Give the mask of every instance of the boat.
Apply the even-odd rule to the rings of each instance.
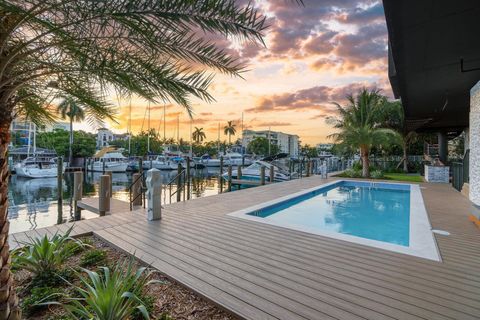
[[[167,157],[162,155],[158,155],[153,158],[148,159],[150,160],[145,160],[143,163],[143,169],[147,170],[153,168],[161,170],[169,170],[173,169],[171,166],[172,161]]]
[[[20,162],[15,165],[15,169],[16,175],[20,177],[31,178],[53,178],[57,177],[58,171],[56,162],[54,158],[50,158],[37,156],[31,156],[33,157],[28,157],[24,160]]]
[[[251,159],[246,157],[239,153],[235,153],[233,152],[231,153],[227,153],[224,157],[224,164],[227,165],[236,166],[240,165],[247,166],[251,165],[253,163]]]
[[[265,181],[270,181],[270,171],[272,167],[274,171],[274,182],[278,182],[287,181],[291,179],[289,173],[282,168],[271,163],[266,161],[258,160],[253,162],[250,166],[242,169],[242,174],[241,179],[250,180],[260,180],[261,173],[261,167],[265,167]],[[232,178],[236,179],[238,178],[238,174],[237,170],[232,170]],[[228,174],[226,173],[221,176],[228,179]]]
[[[172,170],[174,170],[178,169],[178,165],[180,164],[182,168],[186,168],[186,163],[185,158],[178,156],[174,156],[176,157],[171,157],[170,160],[169,165]]]
[[[205,164],[202,163],[202,158],[200,157],[193,157],[193,165],[195,169],[204,169],[206,167]]]
[[[94,161],[88,167],[88,171],[101,172],[105,171],[118,172],[126,172],[127,168],[129,165],[128,158],[124,156],[121,152],[111,147],[106,147],[99,151],[94,155]]]
[[[200,162],[201,163],[206,167],[220,167],[220,159],[215,159],[211,158],[208,154],[206,154],[201,157]]]

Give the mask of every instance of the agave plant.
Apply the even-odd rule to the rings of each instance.
[[[53,271],[58,270],[68,257],[70,257],[79,247],[82,248],[88,246],[81,241],[73,238],[70,236],[73,226],[63,235],[56,233],[50,238],[46,235],[40,238],[30,238],[28,242],[24,242],[22,248],[17,249],[12,252],[12,264],[15,269],[24,269],[29,271],[36,275]],[[71,242],[75,243],[76,245],[72,247]]]
[[[112,270],[107,267],[100,267],[100,273],[86,269],[81,269],[87,276],[80,275],[80,286],[74,286],[74,291],[71,297],[66,297],[67,303],[62,304],[71,317],[75,319],[120,320],[131,319],[133,314],[138,310],[145,319],[149,319],[149,315],[142,293],[144,287],[154,283],[161,283],[157,280],[148,280],[153,271],[146,273],[147,268],[143,267],[136,269],[132,259],[116,265]],[[60,304],[57,302],[52,302],[48,304]]]

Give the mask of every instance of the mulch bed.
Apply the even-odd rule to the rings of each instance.
[[[223,320],[236,319],[231,315],[211,302],[204,299],[195,293],[176,282],[169,279],[163,274],[157,272],[152,275],[150,279],[160,280],[162,283],[153,283],[145,288],[145,294],[155,298],[154,309],[150,315],[152,319],[157,319],[163,314],[167,314],[174,319],[179,320],[192,320],[196,319],[215,320]],[[98,238],[92,236],[85,238],[94,247],[86,250],[99,249],[107,252],[107,261],[106,265],[112,265],[130,258],[130,256],[110,246]],[[28,319],[42,320],[67,319],[60,316],[65,315],[62,307],[58,306],[49,306],[46,310],[40,311],[33,315],[23,318]],[[23,270],[15,271],[15,283],[20,299],[26,298],[25,289],[29,284],[31,279],[30,272]],[[77,254],[68,259],[66,266],[77,269],[81,257],[86,251]],[[88,268],[94,270],[100,266]],[[140,265],[138,261],[136,265]]]

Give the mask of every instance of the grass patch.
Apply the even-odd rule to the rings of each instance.
[[[396,173],[395,173],[385,173],[384,176],[386,179],[391,180],[401,181],[408,182],[414,182],[419,183],[423,182],[423,178],[421,175],[417,174]]]

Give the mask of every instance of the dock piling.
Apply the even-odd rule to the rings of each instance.
[[[265,185],[265,166],[261,166],[260,171],[260,185]]]
[[[110,211],[110,197],[109,192],[110,180],[110,176],[108,175],[102,175],[100,178],[99,202],[99,212],[100,216],[105,216],[106,212]]]
[[[219,183],[220,193],[224,192],[223,191],[223,176],[222,178],[223,172],[223,156],[221,156],[220,159],[220,170],[218,178],[218,185]]]
[[[230,164],[228,167],[228,173],[227,190],[229,192],[231,192],[232,182],[232,167]]]
[[[110,197],[112,197],[113,189],[113,182],[112,177],[113,179],[112,171],[107,171],[104,173],[110,177],[109,193]]]
[[[187,200],[189,200],[191,195],[190,194],[190,177],[191,167],[190,158],[187,157],[186,160],[186,186]]]
[[[273,164],[269,169],[269,182],[272,183],[274,182],[274,178],[275,176],[274,169],[275,171]]]
[[[177,170],[177,182],[176,180],[177,187],[177,191],[176,195],[177,199],[177,202],[180,202],[181,200],[181,188],[182,188],[181,184],[182,184],[181,178],[182,168],[183,170],[181,163],[178,163]]]
[[[132,197],[131,202],[133,206],[140,206],[142,205],[141,188],[142,187],[141,174],[139,173],[134,173],[132,176],[133,181],[132,190]]]
[[[83,196],[83,175],[81,171],[76,171],[73,173],[74,175],[73,191],[74,211],[74,220],[77,221],[81,219],[81,210],[78,206],[78,201],[81,201]]]
[[[63,157],[59,157],[57,161],[57,188],[58,192],[57,201],[57,224],[59,224],[63,222]]]

